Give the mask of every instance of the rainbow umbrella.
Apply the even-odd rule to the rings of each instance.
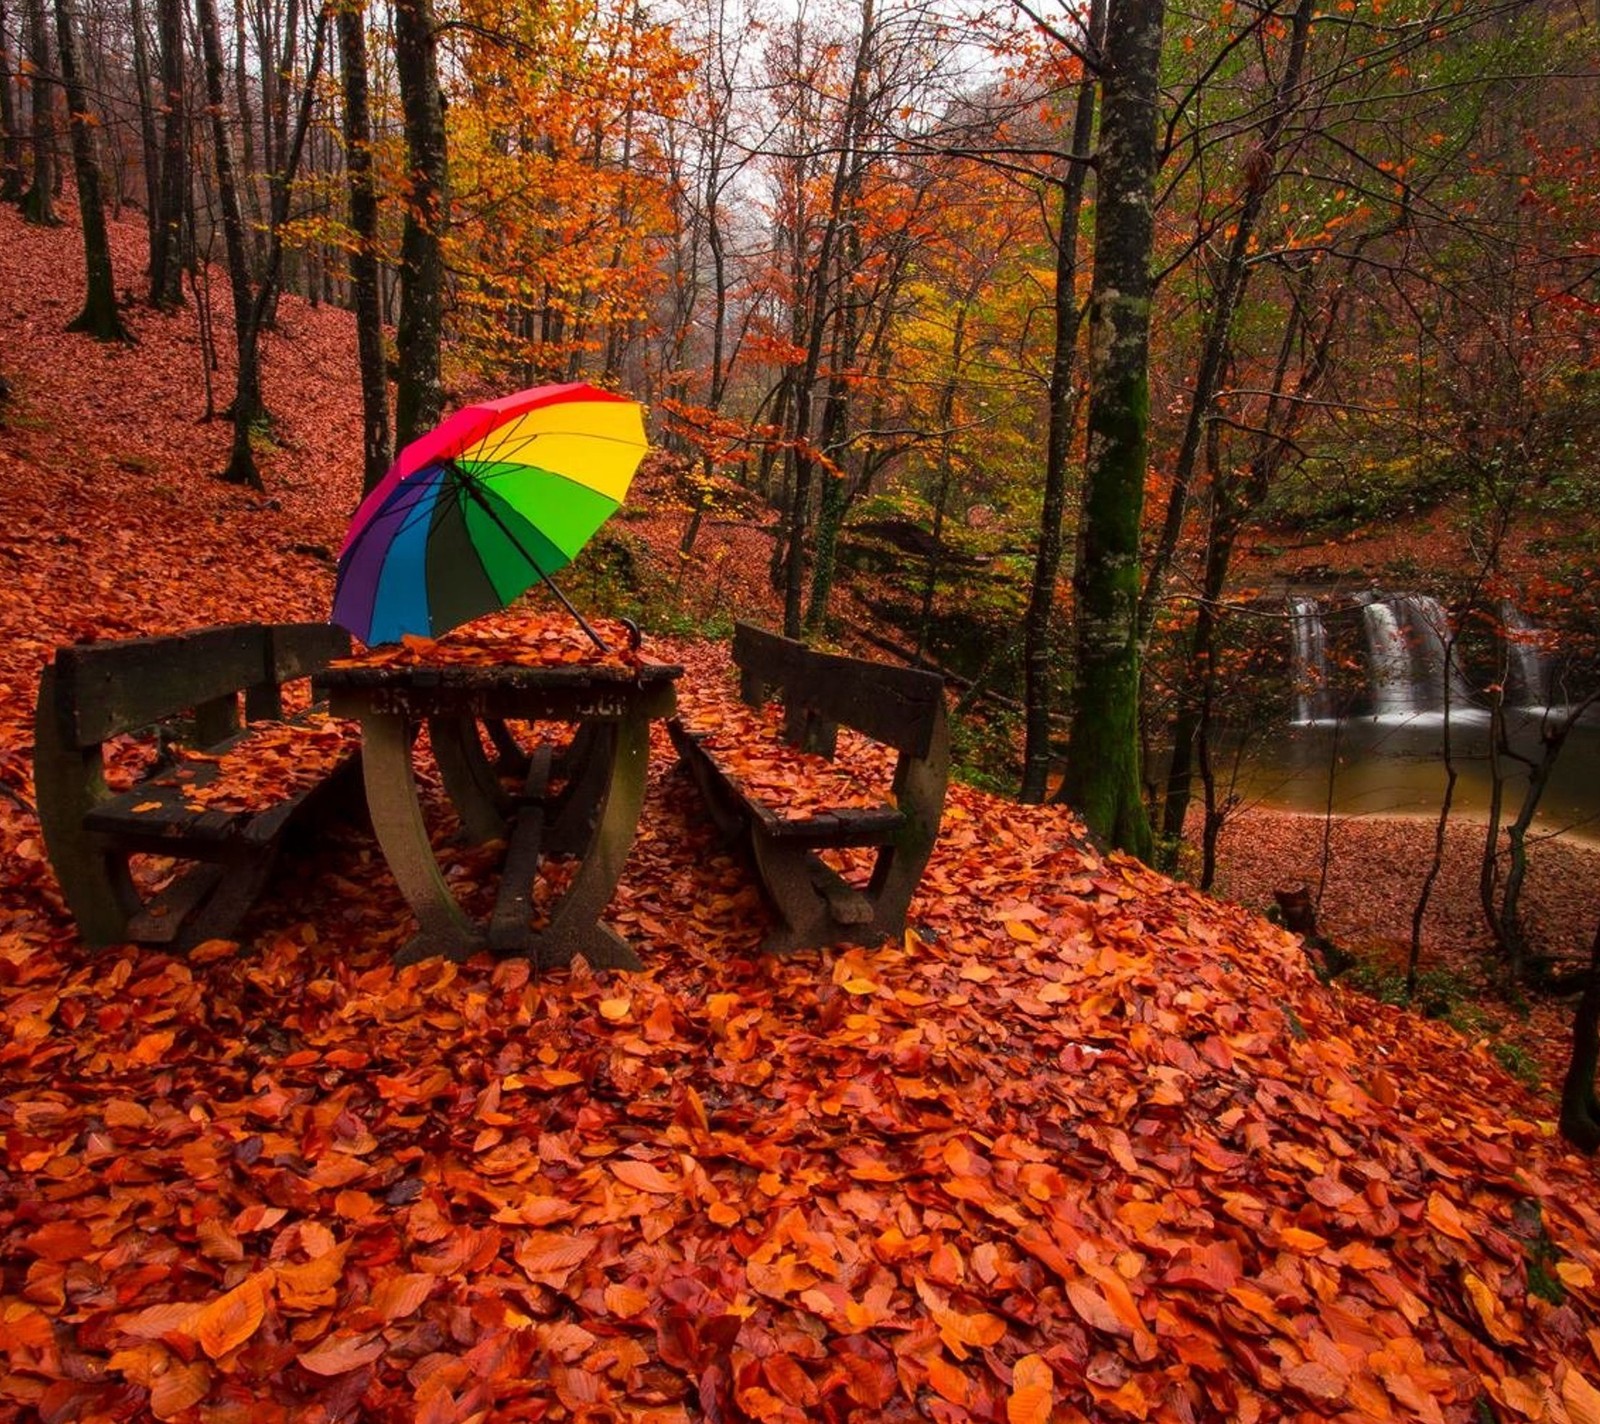
[[[568,564],[620,503],[647,448],[638,404],[583,383],[541,386],[464,408],[403,450],[381,483],[366,496],[351,522],[340,556],[331,619],[369,645],[398,641],[406,634],[433,636],[508,604],[538,579],[548,584],[601,648],[604,644],[549,579]]]

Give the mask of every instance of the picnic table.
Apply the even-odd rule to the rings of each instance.
[[[497,954],[527,956],[542,968],[564,964],[579,953],[594,967],[642,968],[634,949],[599,918],[615,890],[636,832],[646,784],[651,719],[671,716],[679,667],[635,658],[538,667],[512,662],[438,664],[424,657],[336,663],[317,678],[335,715],[359,720],[367,801],[376,839],[420,928],[396,956],[402,964],[435,955],[460,960],[485,947]],[[413,741],[425,723],[443,786],[469,839],[481,842],[504,836],[507,847],[496,904],[486,924],[469,917],[443,875],[424,820],[413,761]],[[533,926],[534,888],[546,855],[574,855],[578,862],[569,882],[549,896],[548,920]],[[505,727],[509,723],[567,723],[574,733],[564,748],[548,737],[528,751]],[[508,792],[501,777],[508,771],[522,774],[521,791]],[[498,754],[493,761],[485,747],[486,735]]]

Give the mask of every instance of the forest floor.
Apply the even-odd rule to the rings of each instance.
[[[661,757],[611,922],[644,948],[641,975],[531,974],[522,962],[392,965],[411,925],[368,835],[338,834],[251,917],[245,936],[181,959],[123,946],[87,955],[62,908],[31,808],[32,701],[39,671],[59,643],[247,618],[325,617],[336,549],[359,490],[354,342],[346,314],[286,298],[265,358],[267,401],[279,418],[261,493],[219,485],[228,428],[209,421],[192,315],[129,310],[140,344],[107,348],[66,334],[82,262],[73,228],[37,233],[0,210],[0,367],[17,389],[0,429],[0,1396],[28,1417],[293,1418],[807,1418],[1593,1420],[1600,1409],[1600,1231],[1591,1164],[1554,1135],[1557,1028],[1532,1031],[1540,1088],[1513,1079],[1477,1039],[1316,980],[1294,939],[1248,912],[1088,845],[1072,816],[955,786],[906,943],[778,960],[757,954],[762,909],[741,865],[716,847],[684,784]],[[1322,923],[1338,940],[1391,947],[1409,932],[1409,894],[1390,872],[1422,863],[1426,826],[1358,821],[1337,826]],[[1224,888],[1255,909],[1318,862],[1320,821],[1237,820],[1224,846]],[[766,610],[764,527],[713,520],[676,592],[686,609]],[[1575,852],[1535,889],[1537,914],[1587,934],[1574,891],[1600,880],[1592,852]],[[1474,937],[1465,844],[1425,953],[1468,959]],[[627,524],[670,570],[683,512],[651,509],[648,479]],[[142,225],[114,223],[121,286],[137,286]],[[727,659],[708,644],[659,644],[709,680]],[[457,886],[484,881],[492,866],[440,838]],[[219,313],[218,405],[229,386],[226,322]]]
[[[0,318],[17,334],[5,373],[33,392],[49,392],[49,414],[12,415],[10,440],[0,439],[0,468],[12,506],[9,558],[20,561],[26,544],[56,544],[51,584],[36,595],[63,620],[52,633],[39,618],[7,631],[42,657],[59,637],[104,636],[230,617],[227,605],[197,606],[207,582],[165,580],[163,559],[151,556],[139,586],[97,573],[87,532],[177,555],[194,539],[181,516],[182,472],[201,474],[225,463],[230,427],[204,412],[225,405],[232,383],[225,287],[218,281],[210,294],[219,344],[208,398],[193,309],[165,315],[130,307],[138,345],[92,349],[60,330],[78,304],[76,232],[67,226],[8,244],[0,257]],[[267,337],[265,372],[277,443],[263,455],[269,489],[214,491],[219,507],[251,516],[237,522],[259,589],[289,616],[322,617],[319,594],[360,487],[348,454],[359,445],[359,409],[352,381],[353,332],[346,312],[286,299],[279,331]],[[1318,817],[1247,806],[1231,817],[1221,838],[1215,892],[1263,914],[1273,908],[1275,891],[1307,884],[1318,901],[1320,932],[1373,965],[1378,978],[1406,962],[1414,908],[1434,847],[1432,819],[1389,816]],[[663,473],[646,465],[619,517],[654,566],[653,582],[673,590],[671,612],[702,621],[731,612],[777,624],[782,608],[765,575],[775,532],[774,516],[753,502],[706,517],[690,562],[676,553],[689,516]],[[1491,983],[1494,963],[1477,901],[1478,828],[1457,819],[1423,927],[1421,969],[1449,981],[1453,999],[1479,999],[1497,1035],[1537,1065],[1545,1092],[1554,1093],[1568,1057],[1570,1004],[1501,1001]],[[1526,891],[1529,927],[1538,950],[1564,960],[1586,957],[1595,926],[1600,847],[1563,840],[1539,848]],[[1391,520],[1250,555],[1251,576],[1375,578],[1415,541]],[[136,221],[113,223],[122,290],[132,296],[142,233]],[[19,453],[62,472],[65,492],[31,488],[12,463]],[[197,546],[191,564],[214,565],[224,577],[233,559]],[[82,449],[85,425],[98,431],[95,451]],[[80,600],[85,587],[97,591],[92,613]],[[463,382],[452,403],[476,394]]]

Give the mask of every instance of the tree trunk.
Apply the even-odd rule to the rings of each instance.
[[[1494,930],[1499,947],[1505,955],[1512,984],[1520,984],[1526,975],[1528,964],[1528,934],[1521,915],[1520,899],[1528,867],[1527,836],[1561,753],[1580,714],[1575,709],[1564,717],[1546,723],[1541,732],[1541,750],[1537,759],[1531,759],[1528,768],[1528,781],[1516,817],[1507,827],[1509,865],[1504,888],[1500,896]]]
[[[150,259],[153,263],[158,232],[158,215],[160,196],[160,143],[155,123],[155,110],[151,94],[151,66],[143,0],[131,0],[130,22],[133,29],[134,72],[141,141],[142,163],[145,185],[145,208]]]
[[[12,83],[16,69],[6,42],[7,16],[4,2],[0,0],[0,202],[18,202],[22,196],[25,186],[22,152],[22,142],[16,105],[13,98]]]
[[[862,0],[860,25],[830,193],[829,209],[819,236],[815,263],[804,289],[805,361],[795,380],[792,433],[793,480],[788,504],[789,516],[784,543],[784,632],[793,639],[801,636],[806,556],[806,539],[812,483],[817,463],[812,444],[812,405],[829,318],[830,298],[836,275],[835,249],[840,237],[847,196],[859,178],[859,148],[876,42],[876,0]]]
[[[158,216],[150,269],[150,302],[159,308],[172,309],[183,304],[184,220],[189,194],[186,116],[184,30],[182,0],[157,0],[164,112]]]
[[[399,360],[396,412],[396,442],[401,448],[438,422],[442,407],[440,356],[443,307],[443,267],[441,240],[446,214],[446,154],[443,106],[437,71],[435,27],[431,0],[397,0],[394,11],[395,62],[404,122],[410,180],[406,193],[400,264],[400,312],[397,333]]]
[[[379,206],[372,173],[371,126],[368,99],[364,9],[348,4],[337,12],[345,95],[344,132],[349,188],[350,220],[355,242],[349,261],[356,319],[363,402],[363,491],[370,491],[383,478],[389,463],[389,424],[377,253]]]
[[[233,77],[239,116],[242,172],[244,176],[242,200],[247,224],[253,231],[259,231],[262,225],[261,205],[255,176],[259,170],[255,132],[255,112],[248,63],[248,30],[243,0],[234,0],[233,15],[234,37]]]
[[[63,87],[67,97],[71,141],[85,254],[86,296],[83,310],[69,325],[68,330],[85,332],[103,340],[129,340],[129,336],[118,314],[113,272],[99,172],[92,137],[93,118],[88,109],[70,0],[54,0]]]
[[[1108,10],[1097,192],[1097,221],[1090,309],[1090,393],[1085,481],[1074,581],[1076,600],[1075,697],[1062,795],[1084,817],[1090,832],[1111,845],[1148,860],[1152,833],[1141,795],[1138,726],[1140,667],[1138,624],[1140,529],[1148,456],[1149,396],[1148,359],[1158,87],[1165,0],[1111,0]]]
[[[1284,71],[1273,96],[1273,106],[1260,142],[1245,164],[1243,200],[1220,276],[1213,293],[1166,511],[1162,531],[1152,554],[1139,609],[1139,638],[1147,638],[1163,593],[1168,568],[1177,548],[1195,466],[1233,337],[1233,323],[1255,267],[1248,261],[1265,201],[1277,179],[1279,154],[1288,122],[1300,102],[1302,73],[1315,7],[1314,0],[1299,0],[1294,15]]]
[[[233,440],[228,465],[221,473],[222,480],[263,489],[250,438],[262,415],[258,350],[253,331],[253,304],[239,195],[225,113],[224,67],[215,0],[198,0],[207,98],[210,115],[236,333],[237,375],[233,411]]]
[[[1056,691],[1051,638],[1062,549],[1062,525],[1066,509],[1068,468],[1079,403],[1072,383],[1082,313],[1077,294],[1078,250],[1088,154],[1093,135],[1097,80],[1086,71],[1078,86],[1068,170],[1061,186],[1053,300],[1054,342],[1048,396],[1048,429],[1040,524],[1029,597],[1023,625],[1024,729],[1023,775],[1018,799],[1035,804],[1045,799],[1051,754],[1052,705]],[[1105,32],[1105,0],[1091,0],[1086,48],[1091,55],[1099,55]]]
[[[1597,928],[1592,946],[1588,973],[1583,992],[1574,1017],[1572,1054],[1563,1084],[1559,1122],[1562,1135],[1581,1150],[1592,1154],[1600,1145],[1600,1103],[1596,1100],[1595,1075],[1600,1063],[1600,928]]]
[[[27,0],[30,63],[32,68],[31,85],[32,182],[21,202],[24,220],[37,225],[53,226],[59,222],[54,209],[55,178],[52,83],[47,77],[53,69],[43,0]]]

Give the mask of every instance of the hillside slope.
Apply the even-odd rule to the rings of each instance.
[[[532,974],[521,961],[392,966],[409,920],[368,836],[342,829],[288,869],[241,936],[182,959],[124,948],[88,956],[63,913],[29,807],[32,686],[56,642],[240,617],[321,616],[331,587],[330,549],[354,501],[357,433],[345,318],[289,301],[268,359],[268,398],[284,423],[265,499],[212,482],[226,432],[192,423],[202,403],[184,318],[134,313],[142,345],[113,351],[58,334],[72,304],[73,234],[28,232],[0,211],[0,305],[17,399],[0,434],[0,694],[0,1410],[15,1418],[227,1420],[428,1419],[1550,1420],[1600,1420],[1600,1227],[1592,1164],[1567,1152],[1531,1098],[1454,1032],[1320,986],[1286,934],[1127,860],[1097,856],[1068,815],[956,789],[904,943],[776,961],[757,955],[763,913],[741,864],[720,850],[666,754],[656,757],[643,824],[609,920],[641,950],[643,975]],[[663,644],[706,684],[727,671],[716,648]],[[493,858],[444,845],[457,884],[483,887]],[[130,285],[137,234],[121,229],[118,270]]]

